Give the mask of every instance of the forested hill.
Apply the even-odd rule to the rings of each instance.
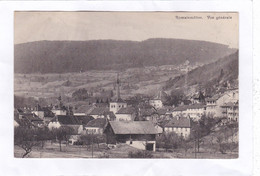
[[[238,56],[238,51],[228,56],[222,58],[214,62],[197,68],[187,73],[186,81],[188,85],[187,86],[197,85],[199,84],[203,86],[204,87],[209,85],[213,87],[219,84],[222,84],[228,81],[228,82],[232,83],[236,81],[238,78],[238,72],[239,74],[238,65],[239,67],[238,62],[239,61]],[[181,75],[181,76],[176,77],[167,81],[165,87],[164,87],[166,90],[178,88],[183,88],[185,84],[185,75]]]
[[[34,73],[38,72],[43,73],[60,73],[86,71],[96,69],[94,70],[109,69],[124,69],[133,67],[154,66],[172,64],[178,65],[183,63],[187,60],[189,60],[191,65],[196,62],[206,64],[228,55],[234,53],[234,49],[230,49],[225,45],[202,41],[185,40],[177,39],[159,39],[149,39],[141,42],[129,41],[104,40],[82,41],[40,41],[21,44],[16,44],[14,47],[14,65],[15,73]]]

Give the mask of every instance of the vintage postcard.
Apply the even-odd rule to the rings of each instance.
[[[239,158],[239,54],[239,12],[133,12],[77,11],[15,11],[14,16],[14,148],[14,157],[19,158],[149,158],[196,159],[230,159]]]

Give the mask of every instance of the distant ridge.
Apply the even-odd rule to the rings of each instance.
[[[239,67],[238,51],[236,51],[236,52],[228,56],[222,58],[214,62],[197,68],[187,73],[187,86],[199,85],[199,84],[203,86],[209,85],[213,87],[219,84],[227,82],[227,81],[231,83],[238,79]],[[167,91],[167,89],[184,88],[185,82],[185,75],[181,75],[167,81],[165,86],[164,87]]]
[[[213,62],[220,58],[224,57],[233,53],[237,50],[231,49],[226,45],[202,41],[175,39],[154,38],[139,42],[135,41],[103,40],[79,41],[39,41],[20,44],[16,44],[14,47],[14,73],[60,73],[77,72],[81,71],[109,69],[115,70],[147,66],[157,66],[170,64],[173,65],[179,65],[189,60],[190,64],[199,63],[205,64]]]

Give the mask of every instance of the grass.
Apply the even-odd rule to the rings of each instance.
[[[43,149],[40,147],[32,149],[34,150],[29,154],[28,158],[92,158],[92,153],[91,146],[85,147],[87,146],[80,146],[62,145],[62,151],[59,151],[59,145],[56,143],[50,144],[52,143],[46,143]],[[132,147],[125,144],[118,144],[116,148],[112,149],[98,149],[97,145],[94,146],[93,158],[103,158],[104,155],[109,156],[109,158],[128,158],[128,153],[131,151],[138,151],[138,149]],[[188,159],[195,158],[195,154],[191,148],[185,155],[184,151],[178,150],[180,151],[166,152],[165,151],[159,152],[152,152],[153,157],[154,159],[165,158],[173,158],[177,159],[184,158]],[[222,154],[218,152],[213,153],[213,152],[204,151],[201,149],[202,152],[196,154],[196,158],[201,159],[224,159],[237,158],[238,154],[237,152]],[[24,151],[16,145],[14,148],[14,157],[20,158]]]
[[[71,96],[73,92],[81,88],[84,88],[88,90],[95,90],[101,88],[107,90],[113,90],[113,85],[116,80],[116,71],[106,70],[108,71],[89,71],[81,73],[69,73],[59,74],[55,73],[51,74],[15,74],[14,79],[14,94],[27,97],[37,97],[46,98],[57,97],[58,95],[65,96]],[[121,88],[121,97],[126,98],[132,96],[136,94],[143,94],[152,95],[161,89],[164,84],[166,80],[177,75],[176,70],[161,70],[159,69],[147,72],[141,68],[133,68],[120,72],[120,79],[122,87],[129,85],[128,88]],[[69,80],[71,83],[71,85],[67,86],[63,84]]]

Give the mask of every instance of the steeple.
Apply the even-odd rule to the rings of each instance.
[[[116,92],[117,90],[116,95],[116,99],[117,101],[120,100],[120,86],[119,73],[117,73],[117,82],[116,80],[117,87],[117,89]]]

